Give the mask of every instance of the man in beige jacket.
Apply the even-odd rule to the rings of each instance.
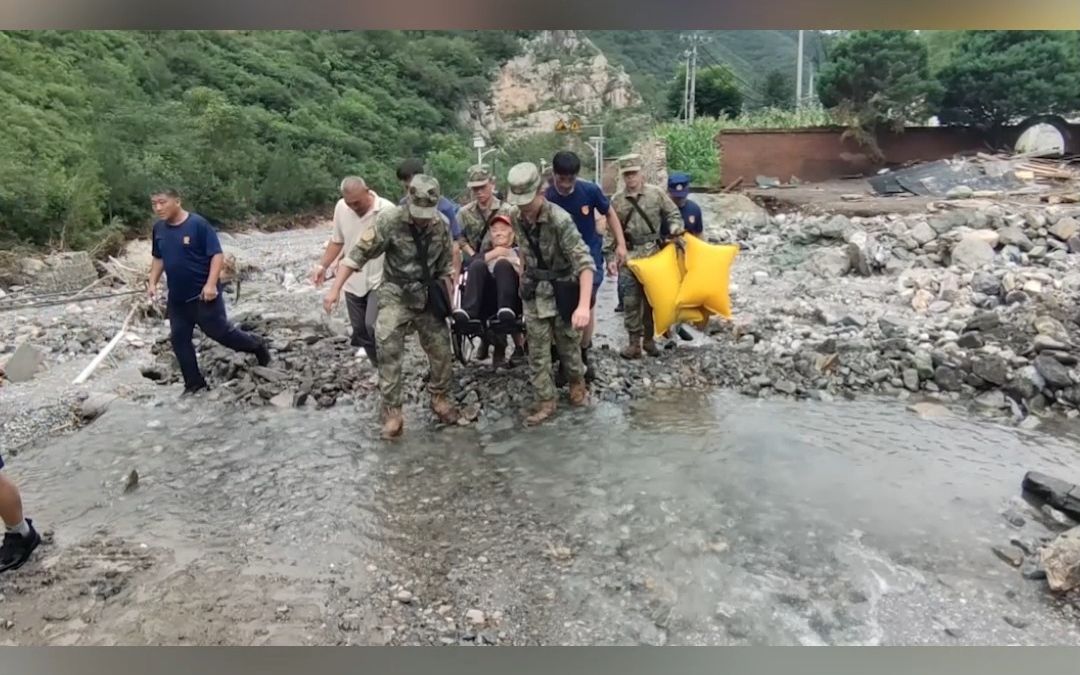
[[[368,187],[362,178],[351,176],[345,178],[340,185],[341,198],[335,206],[332,235],[317,266],[312,272],[311,279],[316,287],[322,286],[329,268],[337,264],[345,253],[352,249],[364,232],[373,227],[377,216],[383,211],[394,207],[393,203],[381,197]],[[376,291],[382,279],[383,257],[379,256],[365,265],[362,269],[350,276],[344,287],[344,294],[352,331],[352,345],[361,348],[373,365],[377,365],[377,359],[374,328],[378,310]]]

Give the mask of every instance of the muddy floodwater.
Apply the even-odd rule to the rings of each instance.
[[[627,408],[604,404],[561,414],[555,423],[525,431],[510,416],[487,428],[435,429],[424,411],[409,410],[405,440],[391,445],[378,440],[369,414],[344,405],[330,410],[245,411],[202,400],[180,402],[166,393],[151,407],[119,402],[89,428],[20,454],[15,470],[35,518],[54,533],[33,564],[0,580],[0,640],[13,644],[426,644],[440,645],[621,644],[911,645],[916,644],[1080,644],[1076,610],[998,559],[991,550],[1018,535],[1001,514],[1018,493],[1025,470],[1059,473],[1080,463],[1076,426],[1027,432],[963,417],[922,418],[895,401],[846,403],[780,402],[686,392],[641,401]]]

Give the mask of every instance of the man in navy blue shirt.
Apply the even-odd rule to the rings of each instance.
[[[671,173],[668,182],[668,188],[669,194],[679,209],[684,223],[684,229],[689,233],[701,238],[703,230],[702,212],[698,204],[688,198],[691,177],[688,173]]]
[[[703,223],[702,212],[698,204],[688,198],[691,179],[689,174],[680,172],[670,174],[668,181],[668,189],[669,195],[678,207],[682,216],[685,231],[701,239],[703,231]],[[683,325],[679,324],[675,328],[680,338],[686,341],[692,340],[692,336],[687,332]]]
[[[199,367],[192,339],[195,326],[199,327],[206,336],[233,350],[254,354],[259,364],[265,367],[270,361],[270,354],[264,339],[239,330],[228,321],[219,279],[223,264],[224,256],[216,231],[202,216],[183,210],[178,192],[170,189],[152,194],[152,207],[159,220],[154,223],[152,234],[152,264],[149,279],[148,293],[152,301],[156,299],[161,272],[165,272],[168,291],[167,307],[173,349],[180,366],[185,386],[184,395],[190,395],[208,387]]]
[[[608,274],[614,274],[619,265],[626,259],[627,251],[621,225],[614,209],[610,209],[609,201],[597,184],[577,178],[581,165],[579,157],[571,151],[560,151],[554,155],[552,162],[552,180],[545,193],[546,199],[569,213],[593,257],[597,270],[593,279],[592,304],[595,305],[597,292],[603,280],[604,272],[603,238],[597,228],[596,213],[604,216],[616,242],[615,259],[608,270]],[[582,356],[586,371],[586,379],[592,382],[596,373],[587,359],[595,326],[595,312],[591,312],[589,325],[582,333]]]

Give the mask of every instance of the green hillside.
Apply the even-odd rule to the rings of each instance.
[[[472,152],[456,120],[456,109],[466,98],[486,95],[493,69],[518,51],[515,32],[320,31],[86,32],[0,32],[0,198],[0,248],[19,243],[89,248],[126,231],[141,231],[149,219],[148,192],[156,185],[174,185],[192,195],[192,205],[216,221],[240,220],[254,214],[288,213],[331,203],[341,176],[361,172],[378,189],[396,197],[394,167],[404,156],[426,156],[435,173],[458,183]]]

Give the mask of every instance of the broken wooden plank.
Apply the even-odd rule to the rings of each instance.
[[[105,346],[91,362],[79,375],[72,383],[76,385],[83,384],[93,373],[115,347],[119,342],[125,333],[130,322],[136,311],[137,307],[132,307],[119,330],[109,343]]]

